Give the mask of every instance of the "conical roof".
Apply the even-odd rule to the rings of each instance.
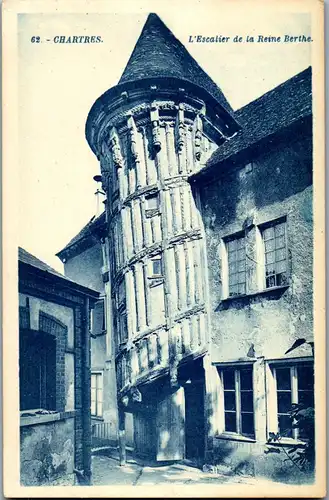
[[[209,92],[223,108],[230,112],[233,112],[223,93],[213,80],[204,71],[190,54],[184,46],[173,34],[156,14],[151,13],[148,17],[141,34],[121,77],[119,84],[152,78],[167,77],[172,77],[181,79],[197,85]]]

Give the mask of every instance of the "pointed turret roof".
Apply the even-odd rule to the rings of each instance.
[[[222,107],[231,113],[233,111],[221,90],[216,84],[199,65],[183,45],[166,26],[158,16],[157,14],[151,13],[149,15],[129,60],[120,79],[119,84],[152,78],[171,77],[180,79],[197,85],[209,92]]]
[[[212,121],[224,124],[225,128],[225,135],[231,136],[241,128],[235,119],[233,110],[218,86],[199,65],[179,40],[173,34],[156,14],[152,13],[148,17],[118,84],[108,90],[95,101],[88,115],[85,132],[87,140],[92,150],[97,154],[94,141],[99,113],[105,110],[109,104],[119,96],[131,91],[156,87],[169,90],[175,95],[181,89],[185,89],[186,93],[201,98],[206,104],[206,108],[212,116]]]

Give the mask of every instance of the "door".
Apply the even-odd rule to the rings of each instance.
[[[172,393],[167,394],[165,398],[161,400],[158,404],[156,423],[157,441],[157,455],[156,457],[158,461],[164,461],[181,460],[184,458],[185,438],[185,429],[184,425],[185,415],[184,392],[183,386],[179,388],[179,389]]]
[[[204,408],[204,380],[195,381],[191,380],[190,383],[186,383],[185,388],[185,438],[186,458],[192,460],[204,457],[205,435]]]

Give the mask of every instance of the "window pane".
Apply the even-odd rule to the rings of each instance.
[[[298,403],[303,405],[306,409],[307,408],[309,407],[314,408],[314,395],[313,391],[298,391]]]
[[[225,412],[225,430],[229,432],[236,432],[236,413],[234,412]]]
[[[276,224],[275,227],[275,234],[276,236],[280,236],[285,234],[285,223],[283,222],[284,223]]]
[[[283,436],[286,437],[292,437],[292,425],[291,418],[287,415],[279,415],[278,418],[279,433]]]
[[[244,262],[245,258],[245,248],[241,248],[243,249],[239,249],[237,252],[237,259],[239,260],[243,260]]]
[[[161,258],[156,259],[152,260],[152,269],[153,275],[161,275],[162,273],[162,262]]]
[[[228,251],[231,252],[235,251],[236,249],[236,239],[232,240],[227,243]]]
[[[234,369],[228,369],[223,371],[224,385],[224,389],[235,389],[235,384]]]
[[[268,264],[270,265],[266,265],[266,276],[269,277],[270,277],[270,276],[275,274],[275,269],[274,264]]]
[[[238,295],[238,285],[230,285],[230,290],[229,295],[232,296]]]
[[[252,369],[241,369],[240,374],[240,384],[241,390],[252,390],[253,386],[252,379]]]
[[[158,195],[156,194],[151,196],[150,196],[146,198],[146,209],[150,210],[155,209],[157,209],[159,204],[158,203]]]
[[[275,258],[276,262],[279,261],[284,260],[286,256],[285,253],[285,248],[283,249],[276,250],[275,254]]]
[[[245,274],[244,272],[240,272],[239,274],[238,272],[238,283],[240,284],[245,283]]]
[[[230,274],[232,274],[237,272],[237,263],[234,261],[229,263],[229,270]]]
[[[278,392],[277,396],[278,398],[278,412],[281,413],[286,413],[290,411],[292,407],[291,394],[291,392]]]
[[[103,391],[102,389],[98,389],[97,392],[97,399],[98,403],[99,401],[102,402],[103,400]]]
[[[245,241],[243,237],[236,239],[237,243],[237,248],[239,251],[239,249],[244,251]]]
[[[253,412],[253,392],[251,391],[247,391],[249,392],[241,392],[241,411],[244,412]]]
[[[275,276],[271,276],[267,278],[266,279],[266,288],[275,287],[276,285]]]
[[[236,409],[235,392],[236,391],[224,391],[224,404],[225,410],[232,410],[232,411]]]
[[[93,401],[91,403],[91,413],[92,415],[96,415],[96,403],[97,402]]]
[[[97,377],[97,387],[98,389],[102,389],[103,385],[103,378],[101,374],[98,374]]]
[[[265,241],[265,251],[268,252],[275,250],[275,241],[276,240],[273,239]]]
[[[287,274],[285,273],[280,273],[282,274],[277,274],[276,277],[277,282],[277,286],[283,286],[287,284],[288,283]]]
[[[265,260],[266,264],[270,264],[274,263],[275,254],[272,250],[271,252],[266,253]]]
[[[276,249],[285,248],[286,243],[285,238],[284,236],[280,236],[278,237],[277,237],[275,241],[275,245]]]
[[[238,294],[241,295],[245,294],[246,292],[246,287],[244,282],[243,284],[239,284],[238,287]]]
[[[270,228],[266,228],[263,232],[264,241],[265,240],[266,240],[274,238],[274,231],[273,227],[268,227]]]
[[[290,390],[291,388],[290,368],[276,368],[276,372],[277,388],[279,390]]]
[[[284,273],[286,270],[286,260],[282,260],[284,261],[280,261],[276,263],[276,272],[277,274]]]
[[[102,402],[97,402],[97,416],[102,416],[102,409],[103,405]]]
[[[246,259],[238,261],[238,271],[240,272],[244,271],[242,272],[245,272],[245,266],[246,268],[245,260]],[[245,277],[244,278],[245,280]]]
[[[96,388],[96,375],[92,374],[91,377],[91,386],[92,388]]]
[[[253,414],[251,413],[242,413],[241,418],[242,429],[241,429],[243,434],[254,436],[254,421]]]
[[[312,366],[299,366],[297,367],[298,379],[298,389],[303,390],[313,390],[314,388],[314,371]]]
[[[233,274],[229,276],[229,281],[230,285],[234,285],[237,284],[237,274]]]

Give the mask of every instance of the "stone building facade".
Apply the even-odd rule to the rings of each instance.
[[[25,486],[38,485],[75,484],[79,478],[87,481],[90,476],[90,356],[89,311],[98,298],[98,293],[86,287],[81,286],[62,275],[23,249],[19,249],[19,372],[20,394],[20,459],[21,467],[20,476],[21,484]]]
[[[301,441],[300,431],[293,429],[288,413],[295,402],[314,409],[313,340],[313,263],[312,122],[311,69],[309,68],[236,112],[235,116],[243,128],[232,140],[219,148],[204,168],[190,179],[201,199],[201,212],[206,236],[211,324],[211,361],[218,369],[217,385],[216,426],[214,444],[214,460],[222,464],[224,468],[238,469],[259,475],[269,475],[275,478],[303,475],[282,450],[279,444],[269,445],[269,433],[280,434],[280,443],[290,450]]]
[[[118,417],[120,445],[124,449],[125,413],[133,414],[135,451],[160,461],[188,459],[201,463],[210,462],[221,464],[223,470],[279,476],[287,465],[275,444],[269,444],[269,433],[287,429],[286,443],[298,446],[302,438],[288,426],[288,406],[302,398],[311,406],[313,383],[312,351],[312,117],[311,70],[306,70],[235,113],[221,91],[156,15],[150,14],[118,84],[96,100],[87,119],[86,138],[100,165],[102,185],[107,197],[102,241],[105,248],[106,311],[116,365]],[[296,341],[299,347],[285,354]]]

